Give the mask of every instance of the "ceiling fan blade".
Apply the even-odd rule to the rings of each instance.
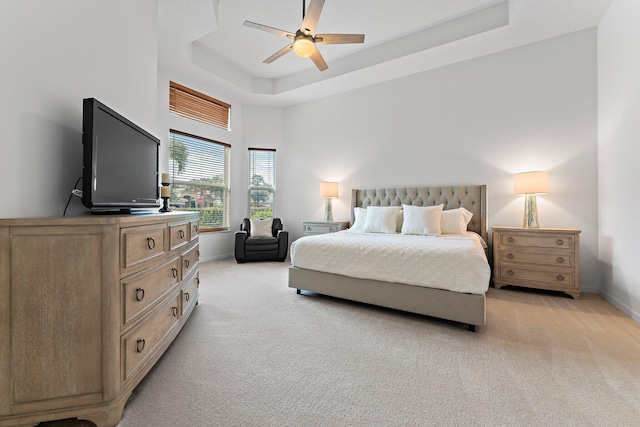
[[[275,53],[268,58],[263,61],[263,63],[269,64],[270,63],[293,50],[293,43],[291,44],[286,46]]]
[[[314,37],[316,44],[343,44],[360,43],[364,43],[365,34],[319,34]]]
[[[256,29],[270,33],[280,36],[292,38],[295,38],[295,34],[279,29],[260,24],[249,21],[244,21],[243,25],[252,28]]]
[[[314,33],[324,5],[325,0],[311,0],[305,14],[301,27],[302,32],[308,35]]]
[[[325,61],[320,52],[314,44],[314,49],[312,54],[311,54],[310,58],[314,63],[320,71],[324,71],[329,68]]]

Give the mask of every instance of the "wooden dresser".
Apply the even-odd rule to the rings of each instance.
[[[0,219],[0,426],[32,426],[44,421],[74,418],[91,421],[99,427],[113,427],[120,421],[125,404],[132,391],[158,360],[182,328],[197,303],[199,294],[198,262],[199,254],[199,213],[173,212],[162,214],[140,214],[109,216],[90,215],[70,218]]]
[[[493,281],[496,288],[508,285],[512,285],[565,292],[576,299],[580,297],[579,256],[579,240],[580,230],[560,228],[540,228],[492,227],[493,239]]]

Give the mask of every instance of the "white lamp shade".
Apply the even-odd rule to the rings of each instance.
[[[548,176],[548,172],[544,171],[537,171],[533,172],[526,172],[515,174],[514,179],[514,186],[515,194],[535,194],[548,193],[549,189]]]
[[[338,197],[338,183],[336,182],[322,182],[320,185],[320,193],[321,197],[330,198],[334,197],[332,198]]]

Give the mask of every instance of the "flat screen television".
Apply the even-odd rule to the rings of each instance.
[[[83,99],[83,184],[82,203],[94,213],[129,213],[134,209],[144,209],[159,207],[159,194],[158,173],[160,140],[94,98]]]

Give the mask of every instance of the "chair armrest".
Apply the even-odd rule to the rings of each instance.
[[[240,263],[245,262],[245,242],[248,237],[247,231],[235,231],[235,257],[237,262]]]
[[[277,261],[283,262],[286,258],[288,250],[288,238],[289,234],[288,231],[279,230],[277,234],[278,242],[278,252]]]

